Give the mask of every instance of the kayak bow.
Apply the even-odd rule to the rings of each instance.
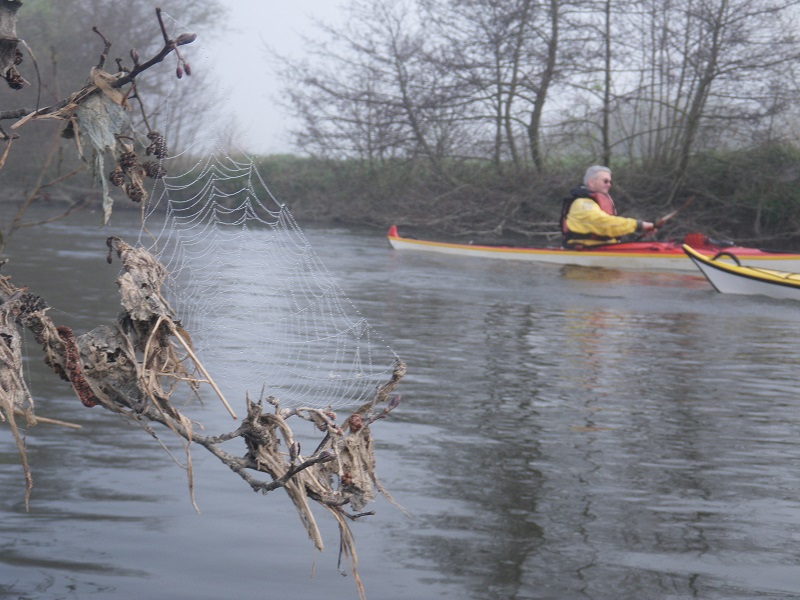
[[[721,293],[755,295],[762,295],[774,298],[800,300],[800,273],[784,271],[755,266],[743,265],[735,252],[723,251],[710,258],[698,252],[689,245],[683,245],[683,250],[691,260],[703,274],[716,291]]]

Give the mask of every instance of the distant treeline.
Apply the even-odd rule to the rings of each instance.
[[[581,181],[588,164],[581,159],[565,160],[543,172],[531,171],[503,176],[491,165],[477,161],[453,161],[445,178],[425,160],[393,160],[376,164],[357,159],[325,159],[287,155],[255,157],[255,165],[273,196],[288,208],[301,226],[334,224],[384,229],[393,224],[444,238],[527,243],[557,242],[562,198]],[[697,230],[713,237],[770,248],[800,248],[800,146],[774,142],[737,150],[695,154],[679,186],[665,169],[647,169],[635,163],[614,167],[612,193],[621,214],[652,221],[683,205],[690,196],[695,199],[659,233],[659,237],[678,237]],[[84,175],[82,182],[72,181],[42,191],[39,201],[54,205],[87,202],[86,207],[99,210],[102,200],[99,186]],[[2,195],[8,210],[25,196],[6,185]],[[116,189],[114,210],[140,209]],[[240,184],[218,180],[216,184],[224,199],[225,186]],[[170,177],[183,171],[179,165],[172,163]],[[181,181],[170,182],[179,189]]]
[[[265,158],[260,164],[274,189],[302,221],[329,219],[383,226],[390,222],[423,226],[439,234],[532,237],[536,232],[555,231],[562,198],[591,164],[606,164],[614,170],[614,196],[622,213],[654,220],[694,196],[697,200],[662,235],[695,229],[749,243],[794,244],[798,228],[798,82],[794,72],[800,58],[796,0],[548,0],[348,0],[342,27],[321,28],[303,61],[284,58],[284,104],[299,121],[294,139],[300,152],[316,159]]]
[[[798,80],[793,73],[800,57],[797,0],[550,0],[541,3],[530,0],[349,0],[341,27],[321,28],[309,48],[310,56],[298,61],[284,59],[285,104],[298,121],[294,140],[303,154],[338,159],[357,158],[371,165],[421,159],[441,178],[459,184],[463,172],[494,170],[499,177],[524,177],[528,172],[551,173],[570,156],[615,167],[631,164],[644,171],[663,170],[677,188],[684,185],[695,160],[714,150],[749,147],[797,137]]]

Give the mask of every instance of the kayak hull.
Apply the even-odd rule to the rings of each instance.
[[[778,299],[800,300],[800,273],[772,269],[759,266],[752,266],[738,263],[724,255],[709,258],[697,252],[690,246],[684,244],[683,249],[692,262],[703,274],[716,291],[721,293],[747,295],[760,295]]]
[[[694,271],[696,267],[683,250],[681,243],[672,241],[630,242],[579,250],[556,247],[531,247],[493,246],[429,241],[403,237],[399,235],[397,227],[393,225],[387,235],[390,246],[396,250],[410,250],[432,252],[456,256],[507,260],[528,261],[548,264],[638,270]],[[800,253],[781,253],[764,251],[753,248],[704,244],[704,246],[695,248],[700,254],[711,257],[723,250],[733,253],[748,263],[768,268],[800,271]]]

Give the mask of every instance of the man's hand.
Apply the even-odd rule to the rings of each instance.
[[[655,231],[656,228],[653,222],[643,221],[641,223],[641,232],[643,233],[647,233]]]

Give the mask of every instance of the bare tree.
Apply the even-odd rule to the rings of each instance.
[[[540,3],[529,0],[502,1],[498,0],[424,0],[426,21],[433,25],[432,31],[438,40],[432,57],[437,65],[452,78],[454,88],[464,107],[463,116],[476,124],[472,131],[477,141],[486,139],[493,163],[500,174],[508,160],[518,172],[527,169],[532,163],[536,169],[542,169],[541,130],[552,83],[559,77],[560,30],[566,1],[556,0]]]
[[[426,39],[419,27],[411,4],[383,1],[354,2],[349,8],[351,16],[345,29],[322,28],[329,40],[317,43],[311,55],[317,62],[311,65],[287,60],[284,74],[287,80],[291,105],[305,122],[296,139],[301,147],[314,153],[323,152],[345,155],[353,154],[371,161],[398,157],[413,158],[422,157],[443,174],[442,158],[453,153],[459,139],[452,104],[440,73],[426,59]]]
[[[637,151],[631,154],[647,164],[667,166],[675,183],[682,181],[695,151],[745,142],[758,130],[759,124],[773,121],[776,111],[789,109],[788,99],[795,91],[789,79],[784,80],[779,96],[783,101],[775,102],[776,83],[789,65],[795,64],[800,56],[800,43],[794,34],[797,2],[793,0],[674,0],[670,2],[643,1],[637,3],[638,10],[617,16],[628,20],[627,50],[619,62],[618,72],[634,84],[618,91],[615,122],[626,129],[624,136],[617,136],[630,146],[635,139]]]

